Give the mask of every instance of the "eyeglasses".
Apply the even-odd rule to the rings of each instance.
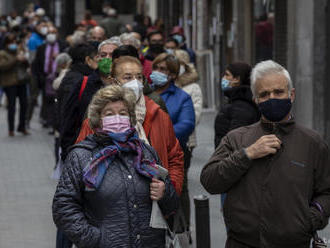
[[[144,78],[145,79],[143,74],[132,74],[126,73],[128,74],[125,74],[121,76],[117,77],[121,79],[120,81],[122,81],[126,83],[127,82],[131,81],[135,79],[141,81],[139,82],[144,82]]]
[[[162,73],[167,73],[169,71],[167,67],[155,65],[154,67],[153,65],[153,69],[157,71],[164,72]]]

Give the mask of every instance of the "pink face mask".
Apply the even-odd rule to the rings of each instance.
[[[103,118],[102,117],[102,122],[103,128],[102,126],[102,131],[106,132],[121,133],[126,131],[131,127],[130,120],[128,116],[120,115],[110,115],[112,116],[107,116]]]

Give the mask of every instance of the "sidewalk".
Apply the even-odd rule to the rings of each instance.
[[[56,182],[50,179],[54,165],[53,146],[53,136],[48,135],[48,129],[43,129],[38,121],[39,108],[36,108],[36,112],[33,120],[31,124],[31,136],[23,136],[19,134],[12,138],[8,137],[6,117],[6,112],[4,107],[0,107],[0,204],[0,247],[7,248],[17,247],[20,248],[55,248],[55,243],[56,229],[52,219],[51,208],[52,200],[56,185]],[[204,190],[200,183],[200,172],[207,161],[214,151],[213,138],[214,134],[213,127],[215,112],[203,112],[200,124],[197,128],[198,145],[193,152],[192,164],[189,173],[189,186],[191,201],[191,213],[192,217],[191,224],[193,243],[192,247],[196,247],[195,230],[195,214],[194,209],[193,196],[203,194],[208,196],[210,200],[210,215],[211,247],[223,247],[226,239],[226,233],[222,216],[220,212],[220,199],[219,195],[211,196]],[[329,226],[324,231],[320,232],[320,237],[330,238],[330,230]]]
[[[34,120],[31,124],[31,135],[25,136],[15,132],[15,137],[8,137],[8,132],[5,107],[0,107],[0,200],[0,247],[7,248],[17,247],[24,248],[55,248],[55,243],[56,229],[52,220],[51,209],[52,199],[55,189],[56,183],[50,177],[54,166],[53,145],[53,137],[47,134],[48,130],[42,129],[40,124],[35,120],[39,119],[35,115]],[[36,114],[39,114],[39,108],[36,108]]]

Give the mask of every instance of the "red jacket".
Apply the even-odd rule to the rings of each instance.
[[[147,108],[145,119],[143,125],[145,132],[146,136],[149,140],[150,144],[157,152],[165,168],[168,169],[170,178],[178,194],[180,195],[182,188],[184,172],[184,159],[182,150],[178,140],[176,139],[172,123],[168,114],[163,111],[156,103],[146,96],[145,95],[146,110]],[[95,132],[89,126],[88,119],[85,119],[83,123],[78,137],[75,143],[78,143],[85,139],[85,137]]]
[[[152,83],[151,78],[150,80],[150,75],[152,72],[152,61],[151,61],[147,59],[142,55],[140,57],[140,61],[143,66],[143,75],[147,78],[148,82],[148,83]]]

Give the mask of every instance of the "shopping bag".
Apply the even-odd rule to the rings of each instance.
[[[166,240],[165,247],[168,248],[186,248],[190,247],[189,241],[190,237],[190,233],[188,230],[187,226],[182,209],[180,206],[177,212],[174,217],[173,227],[173,231],[168,227],[167,231],[166,232]]]

